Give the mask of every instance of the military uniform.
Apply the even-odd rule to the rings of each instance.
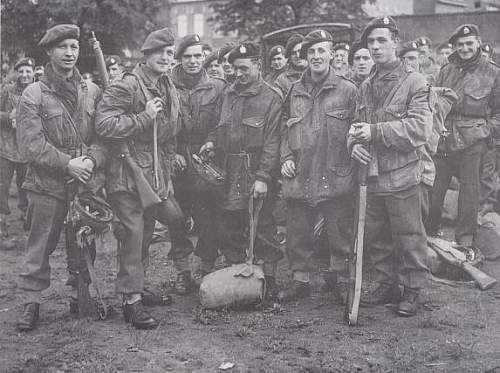
[[[218,201],[214,196],[206,195],[194,189],[197,177],[192,168],[190,159],[192,155],[197,153],[207,137],[209,132],[213,130],[219,121],[221,107],[222,93],[225,87],[225,82],[220,79],[211,79],[203,68],[196,76],[185,73],[181,65],[177,65],[172,71],[172,79],[179,95],[182,118],[182,127],[178,136],[178,145],[177,152],[188,160],[188,169],[176,176],[174,182],[176,197],[185,213],[192,212],[194,220],[198,230],[198,239],[196,247],[196,255],[208,263],[213,263],[218,255],[218,245],[216,233],[216,210]],[[185,47],[201,43],[197,40],[184,40]],[[178,59],[182,58],[182,51],[178,48]]]
[[[455,51],[449,58],[450,63],[442,67],[436,85],[453,89],[459,97],[446,118],[445,126],[450,133],[438,149],[438,153],[435,158],[437,175],[432,194],[429,220],[426,225],[429,233],[434,233],[439,229],[443,199],[450,182],[452,176],[457,175],[460,182],[460,193],[458,211],[458,218],[455,234],[456,241],[464,245],[471,245],[476,230],[479,201],[481,196],[480,181],[481,160],[487,149],[490,135],[492,139],[492,146],[498,147],[500,143],[500,68],[494,64],[483,59],[479,50],[477,55],[466,61],[461,60]],[[477,33],[477,28],[473,25],[464,25],[459,27],[452,38],[469,35]],[[469,31],[464,35],[464,29]]]
[[[279,91],[260,79],[240,91],[234,82],[224,93],[220,120],[217,126],[209,135],[207,141],[213,142],[222,159],[221,165],[226,171],[225,191],[222,203],[222,215],[219,221],[219,233],[221,241],[222,251],[229,263],[239,263],[245,260],[248,241],[244,234],[249,224],[248,207],[253,185],[256,179],[268,184],[268,192],[259,217],[255,250],[256,257],[264,260],[264,275],[274,276],[274,265],[282,256],[274,237],[276,229],[272,216],[274,201],[273,185],[275,181],[279,157],[280,125],[282,110],[282,99]],[[256,48],[244,43],[239,53],[237,47],[230,55],[231,61],[240,56],[244,58],[256,57],[250,54]]]

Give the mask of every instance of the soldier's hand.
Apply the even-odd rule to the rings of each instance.
[[[71,159],[68,164],[67,167],[68,172],[72,177],[77,179],[83,183],[87,183],[89,180],[92,174],[93,162],[88,158],[83,157],[79,157]],[[89,170],[89,161],[92,165]]]
[[[146,108],[145,110],[151,118],[156,118],[158,112],[162,110],[163,105],[162,104],[162,100],[158,97],[155,98],[151,100],[149,100],[146,104]]]
[[[370,162],[372,158],[368,150],[361,144],[355,144],[352,149],[352,153],[351,154],[352,158],[365,165],[366,165]]]
[[[267,194],[267,183],[266,183],[262,181],[256,180],[253,185],[253,198],[257,199],[258,198],[265,198]]]
[[[182,171],[186,169],[187,165],[185,158],[181,155],[180,154],[176,154],[175,157],[174,166],[177,172],[178,171]]]
[[[209,141],[200,147],[199,153],[201,157],[205,159],[208,157],[212,157],[214,153],[214,147],[215,149],[214,143]]]
[[[291,178],[295,177],[296,175],[296,169],[295,162],[292,160],[288,160],[284,162],[281,167],[281,174],[286,177]]]
[[[360,122],[358,123],[353,123],[348,133],[352,136],[358,141],[362,143],[368,143],[370,142],[372,138],[371,133],[371,127],[369,123]]]

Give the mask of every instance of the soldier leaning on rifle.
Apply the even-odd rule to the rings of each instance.
[[[375,63],[375,68],[359,89],[357,103],[357,117],[349,132],[348,144],[352,157],[363,164],[370,164],[368,178],[368,200],[365,233],[365,242],[381,241],[381,235],[391,233],[394,246],[388,245],[378,248],[370,247],[369,251],[376,273],[377,288],[361,301],[366,305],[389,303],[398,303],[396,311],[400,316],[413,316],[418,310],[419,292],[426,284],[429,270],[427,266],[427,245],[421,210],[422,190],[422,162],[418,151],[424,148],[431,135],[433,122],[428,99],[428,88],[424,77],[418,73],[407,73],[396,55],[396,50],[399,40],[397,27],[392,18],[384,17],[371,20],[362,33],[361,42],[368,48]],[[404,286],[402,298],[397,285]]]
[[[353,201],[352,196],[355,189],[354,164],[347,151],[346,138],[354,113],[356,94],[356,87],[350,80],[338,75],[330,64],[333,58],[333,40],[331,35],[323,30],[317,30],[308,34],[302,43],[301,58],[307,58],[309,66],[299,81],[293,84],[285,104],[287,120],[281,145],[281,172],[283,176],[283,194],[287,204],[287,242],[288,256],[293,274],[293,282],[290,288],[280,292],[278,296],[281,301],[289,301],[308,296],[310,292],[309,277],[313,252],[313,230],[317,215],[321,213],[324,217],[332,259],[330,266],[332,273],[328,279],[339,300],[341,295],[338,284],[339,276],[343,274],[346,268],[345,262],[351,241],[348,231],[352,221]]]
[[[16,181],[18,192],[18,207],[21,211],[21,219],[25,220],[28,204],[27,193],[22,187],[25,177],[27,166],[26,161],[21,158],[16,139],[16,109],[22,94],[25,88],[34,81],[34,73],[35,61],[28,57],[20,60],[16,63],[14,69],[17,75],[17,78],[15,83],[2,87],[0,99],[0,237],[1,243],[0,249],[12,248],[12,242],[4,240],[8,236],[7,221],[7,217],[11,212],[8,205],[9,191],[14,171],[16,172]]]
[[[303,39],[303,36],[299,34],[293,34],[288,40],[285,47],[285,56],[288,60],[288,68],[278,76],[274,82],[274,86],[280,89],[285,98],[293,83],[299,80],[302,74],[307,67],[307,60],[300,57],[300,52]]]
[[[367,78],[374,64],[369,52],[367,48],[362,47],[360,41],[355,41],[349,51],[348,61],[352,72],[351,76],[351,80],[358,86]]]
[[[282,110],[282,100],[280,92],[266,83],[261,76],[261,57],[258,45],[251,43],[243,43],[231,51],[228,62],[233,64],[237,78],[224,92],[220,120],[217,126],[210,134],[207,141],[200,150],[200,154],[213,149],[220,152],[224,160],[222,164],[227,174],[225,192],[222,203],[222,215],[219,221],[219,234],[222,250],[228,263],[242,263],[246,258],[245,252],[248,247],[248,239],[244,234],[249,225],[249,198],[263,198],[264,202],[258,222],[255,250],[256,258],[264,261],[263,269],[267,285],[267,296],[272,297],[276,290],[275,276],[277,263],[282,257],[278,244],[275,239],[276,228],[272,215],[275,194],[274,190],[279,157],[280,125]]]
[[[176,58],[181,62],[173,69],[171,77],[179,95],[182,118],[182,127],[178,136],[178,145],[175,165],[176,169],[176,176],[174,182],[176,193],[176,198],[186,215],[192,213],[198,232],[198,238],[195,254],[202,259],[201,267],[199,275],[202,277],[212,271],[214,262],[218,255],[218,243],[216,233],[216,213],[218,201],[214,196],[207,195],[204,191],[196,190],[196,176],[191,165],[191,156],[197,152],[204,143],[209,132],[213,130],[219,121],[222,99],[222,95],[225,85],[224,79],[211,79],[202,66],[204,58],[202,51],[202,45],[199,35],[191,34],[184,37],[180,42],[177,49]]]
[[[19,104],[17,122],[17,140],[22,154],[29,163],[24,187],[29,191],[29,207],[31,223],[25,256],[25,264],[19,279],[18,288],[26,304],[18,322],[18,330],[31,330],[38,320],[41,292],[50,286],[50,275],[49,256],[56,248],[68,209],[69,187],[78,180],[88,186],[92,177],[105,162],[104,149],[96,144],[94,125],[95,106],[101,92],[95,84],[84,81],[75,66],[79,55],[79,27],[71,24],[60,24],[49,29],[38,44],[45,49],[50,59],[42,79],[26,88]],[[68,262],[70,273],[75,258],[68,254]]]
[[[426,225],[429,234],[436,234],[440,228],[441,214],[444,197],[452,176],[457,174],[460,184],[457,224],[455,230],[455,239],[460,245],[471,246],[476,231],[479,205],[481,200],[484,204],[493,204],[496,197],[493,195],[494,187],[493,177],[488,178],[480,174],[482,159],[490,147],[489,168],[487,164],[485,168],[494,173],[495,167],[495,149],[498,154],[500,143],[500,68],[495,64],[484,59],[481,55],[479,30],[476,25],[466,24],[457,28],[448,41],[454,45],[455,52],[449,57],[449,64],[443,66],[438,76],[436,85],[453,89],[459,98],[446,119],[445,126],[450,133],[440,145],[435,160],[437,174],[432,194],[429,219]],[[492,207],[483,206],[484,213]]]
[[[171,178],[171,163],[175,161],[176,147],[175,138],[179,130],[179,104],[177,91],[167,73],[174,49],[174,37],[167,28],[155,31],[148,35],[141,49],[144,54],[145,63],[139,63],[131,73],[124,74],[122,79],[108,87],[98,105],[96,120],[96,130],[108,146],[110,154],[106,169],[106,183],[108,198],[116,215],[125,228],[123,238],[118,252],[119,262],[116,290],[123,295],[123,310],[126,321],[141,329],[155,328],[159,322],[143,309],[142,293],[144,291],[145,273],[149,260],[149,247],[156,219],[168,227],[171,241],[171,249],[169,255],[178,271],[176,289],[184,294],[189,285],[190,273],[188,258],[193,248],[183,229],[184,216],[174,196]],[[140,168],[149,185],[153,186],[153,129],[155,120],[158,128],[159,178],[159,185],[156,191],[162,202],[145,209],[141,204],[137,188],[130,167],[124,160],[122,151],[117,145],[125,141],[132,159]]]

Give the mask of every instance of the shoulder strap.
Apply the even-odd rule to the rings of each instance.
[[[405,73],[399,80],[395,86],[392,89],[387,96],[383,104],[382,108],[386,108],[390,103],[398,90],[402,85],[406,79],[410,76],[411,73]]]

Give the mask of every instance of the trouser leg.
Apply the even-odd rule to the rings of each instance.
[[[286,208],[287,220],[287,252],[288,258],[292,272],[308,272],[312,270],[313,242],[313,232],[315,220],[319,209],[314,208],[298,200],[288,200]]]
[[[16,182],[18,193],[18,203],[17,207],[24,213],[26,213],[28,205],[27,192],[22,186],[24,182],[27,170],[27,163],[16,163]]]
[[[246,247],[247,241],[245,235],[246,221],[248,221],[248,212],[244,210],[222,210],[218,226],[218,232],[221,242],[221,249],[227,262],[232,264],[241,263],[246,260]]]
[[[56,248],[67,212],[67,203],[46,195],[30,192],[30,202],[32,210],[32,223],[27,242],[24,260],[24,266],[19,278],[18,288],[23,290],[32,291],[40,291],[49,287],[50,283],[50,275],[51,271],[49,263],[49,256]]]
[[[472,241],[477,227],[477,219],[479,206],[480,192],[480,169],[482,156],[486,150],[486,145],[483,140],[460,152],[460,166],[458,170],[458,175],[460,186],[458,205],[458,214],[457,225],[455,231],[455,238],[458,243],[469,246],[472,245]]]
[[[143,267],[145,274],[150,263],[149,249],[151,242],[155,226],[156,221],[154,217],[154,211],[151,210],[153,209],[149,209],[144,212],[144,223],[143,234],[141,255]]]
[[[213,199],[208,198],[198,194],[195,197],[195,202],[193,210],[193,217],[197,227],[198,237],[198,241],[196,247],[195,254],[206,262],[215,262],[218,256],[218,252],[219,244],[217,234],[217,202]]]
[[[421,186],[417,185],[409,190],[395,193],[389,196],[385,197],[391,228],[396,257],[398,278],[398,282],[408,288],[415,289],[419,289],[425,287],[428,277],[429,270],[427,264],[427,240],[422,219],[421,198]]]
[[[9,192],[15,166],[15,163],[5,158],[0,157],[0,214],[7,215],[11,213],[8,203],[9,199]]]
[[[451,181],[454,171],[455,162],[454,158],[450,156],[451,157],[435,157],[434,161],[436,168],[436,175],[430,196],[430,200],[428,216],[425,223],[427,234],[434,235],[440,230],[441,222],[442,210],[445,196]]]

